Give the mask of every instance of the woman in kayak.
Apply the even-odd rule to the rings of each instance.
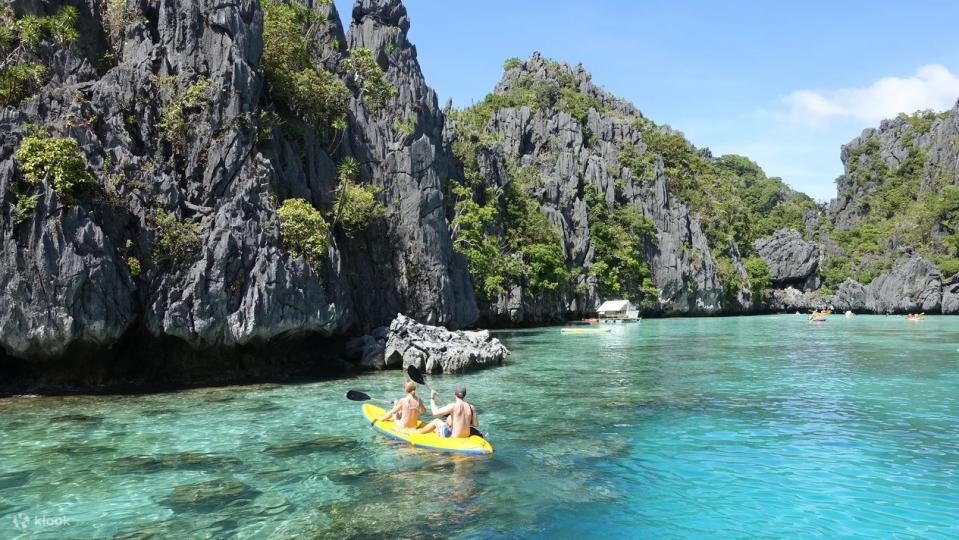
[[[416,431],[419,433],[428,433],[435,430],[440,437],[466,438],[470,436],[472,427],[478,427],[479,423],[473,406],[465,401],[466,389],[460,385],[454,392],[455,402],[438,409],[435,404],[436,391],[432,392],[430,400],[431,413],[435,416],[447,416],[446,420],[437,418]]]
[[[406,396],[395,403],[393,408],[377,420],[380,421],[386,421],[392,419],[397,427],[408,428],[415,428],[419,421],[419,416],[421,412],[425,412],[425,406],[421,400],[416,396],[416,384],[412,381],[406,381],[405,386]]]

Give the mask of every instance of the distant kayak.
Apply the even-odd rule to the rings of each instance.
[[[560,330],[562,334],[576,335],[599,334],[607,333],[611,331],[611,327],[604,327],[599,327],[577,328],[564,328]]]
[[[494,452],[491,444],[483,438],[477,435],[473,435],[467,438],[446,438],[438,436],[435,432],[420,434],[397,426],[391,421],[377,421],[371,425],[379,432],[393,439],[409,443],[413,447],[443,452],[473,455],[490,455]],[[365,402],[361,409],[368,423],[375,419],[380,418],[386,411],[381,408]],[[424,422],[419,422],[418,427],[422,426]]]

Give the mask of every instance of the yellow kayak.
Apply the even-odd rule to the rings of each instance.
[[[467,438],[447,438],[441,437],[432,432],[425,434],[419,434],[407,429],[398,427],[391,421],[377,421],[371,425],[378,431],[394,439],[409,443],[412,447],[446,452],[473,455],[491,455],[494,451],[489,442],[477,435],[473,435]],[[381,408],[368,403],[363,403],[362,410],[364,415],[368,422],[373,422],[373,420],[382,416],[386,411]],[[424,422],[419,422],[418,427],[422,426]]]
[[[611,331],[611,327],[591,327],[589,328],[562,328],[561,331],[562,334],[580,335],[597,334],[607,333]]]

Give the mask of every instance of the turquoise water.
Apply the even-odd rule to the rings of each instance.
[[[403,374],[391,372],[309,384],[221,388],[145,396],[22,398],[0,400],[0,538],[193,537],[289,538],[294,537],[528,537],[533,538],[958,537],[959,528],[959,318],[929,317],[918,323],[892,317],[860,316],[811,325],[801,315],[733,318],[648,320],[597,336],[561,336],[558,327],[498,334],[515,353],[508,365],[465,375],[435,377],[435,386],[447,392],[463,381],[496,450],[492,458],[455,457],[413,450],[374,434],[361,419],[358,405],[341,397],[352,387],[383,397],[398,397]]]

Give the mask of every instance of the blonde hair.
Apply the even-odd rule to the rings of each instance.
[[[415,392],[416,387],[416,383],[410,380],[405,383],[405,392],[407,393],[411,393]]]

